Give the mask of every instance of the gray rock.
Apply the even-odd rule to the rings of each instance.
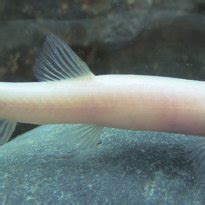
[[[1,204],[143,204],[147,205],[156,204],[187,204],[202,204],[202,190],[197,186],[193,168],[186,151],[187,146],[200,139],[196,137],[182,135],[148,132],[140,132],[123,130],[111,129],[106,128],[103,132],[101,138],[103,144],[97,145],[95,149],[83,151],[71,146],[70,142],[74,136],[70,132],[72,125],[51,125],[39,127],[16,138],[0,148],[0,198]]]

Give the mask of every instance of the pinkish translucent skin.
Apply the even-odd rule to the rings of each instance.
[[[37,124],[77,123],[94,124],[110,127],[138,130],[146,130],[172,132],[205,135],[205,82],[172,78],[147,76],[127,75],[101,75],[88,80],[80,78],[76,79],[52,82],[28,83],[0,83],[0,118],[4,118],[21,122]]]

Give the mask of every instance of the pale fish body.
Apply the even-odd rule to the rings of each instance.
[[[104,75],[88,78],[79,78],[68,80],[31,83],[0,83],[0,117],[14,121],[36,124],[78,123],[83,124],[94,124],[102,126],[136,130],[145,130],[173,132],[192,134],[205,134],[205,82],[169,78],[129,75]]]
[[[37,124],[68,124],[66,123],[83,124],[73,128],[73,133],[76,137],[74,141],[70,142],[78,145],[82,149],[88,147],[96,147],[103,127],[110,127],[137,130],[146,130],[170,132],[189,134],[205,135],[205,82],[162,77],[129,75],[106,75],[96,76],[92,73],[84,62],[74,53],[68,45],[53,35],[49,35],[38,58],[36,60],[34,68],[34,72],[38,80],[46,82],[30,83],[0,83],[0,118],[0,144],[4,144],[8,141],[14,130],[17,122]],[[190,158],[194,159],[200,177],[204,173],[205,165],[205,141],[194,146],[191,151]]]

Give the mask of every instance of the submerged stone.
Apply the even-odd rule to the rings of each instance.
[[[193,168],[185,148],[193,142],[199,140],[197,137],[181,135],[149,132],[140,132],[105,128],[102,134],[102,144],[96,145],[96,149],[81,150],[70,145],[69,142],[74,136],[69,131],[73,125],[49,125],[39,127],[18,137],[5,145],[0,147],[0,200],[2,204],[144,204],[148,205],[153,204],[203,204],[202,198],[203,194],[201,189],[197,186]]]

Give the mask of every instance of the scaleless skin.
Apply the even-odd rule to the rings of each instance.
[[[0,145],[5,144],[11,136],[15,128],[17,122],[21,122],[35,124],[81,124],[79,125],[73,125],[68,134],[68,142],[74,149],[77,147],[81,150],[89,148],[96,148],[100,141],[101,132],[104,127],[108,127],[137,130],[144,130],[170,132],[199,135],[205,135],[205,83],[199,81],[162,77],[131,75],[104,75],[96,76],[92,73],[84,62],[77,56],[67,44],[54,35],[49,35],[46,39],[42,50],[36,60],[34,67],[34,73],[38,80],[45,82],[25,83],[8,83],[4,82],[0,83]],[[205,184],[205,174],[203,174],[205,169],[205,139],[192,145],[187,150],[187,156],[193,161],[196,168],[196,172],[200,183]]]
[[[34,67],[34,73],[38,80],[45,82],[25,83],[0,83],[0,145],[5,144],[10,138],[15,128],[17,122],[37,124],[81,124],[79,125],[73,125],[68,134],[68,141],[73,148],[77,147],[82,150],[89,148],[95,148],[99,141],[103,127],[108,127],[137,130],[144,130],[170,132],[199,135],[205,135],[205,83],[199,81],[162,77],[130,75],[106,75],[96,76],[90,71],[88,67],[72,50],[67,44],[54,35],[49,35],[46,39],[42,50],[36,60]],[[190,146],[187,153],[188,156],[194,163],[200,183],[205,184],[205,139]]]
[[[0,83],[0,117],[14,121],[36,124],[78,123],[87,124],[94,124],[102,126],[136,130],[146,130],[172,132],[190,134],[205,135],[205,82],[162,77],[130,75],[103,75],[101,76],[87,77],[67,80],[33,83]]]

